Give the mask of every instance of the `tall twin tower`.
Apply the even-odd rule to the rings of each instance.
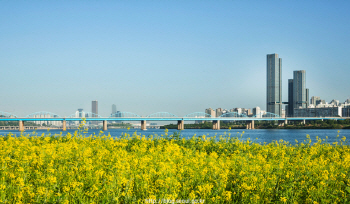
[[[302,70],[294,71],[293,78],[288,80],[288,102],[282,102],[282,59],[278,57],[278,54],[267,54],[267,91],[266,104],[267,112],[269,112],[282,116],[282,104],[289,104],[286,108],[286,114],[288,117],[292,117],[295,108],[307,108],[309,99],[309,89],[306,88],[306,71]]]
[[[282,114],[282,63],[282,59],[278,57],[278,54],[270,54],[268,55],[267,56],[267,99],[266,97],[267,102],[266,106],[267,112],[273,113],[278,115],[281,116]]]

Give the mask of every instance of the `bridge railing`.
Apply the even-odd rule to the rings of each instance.
[[[11,113],[0,111],[0,118],[17,118],[17,116]]]
[[[26,116],[24,117],[27,118],[60,118],[62,117],[57,114],[51,112],[43,111],[39,111],[37,112],[36,112],[29,114]]]
[[[232,118],[242,118],[242,117],[244,118],[249,117],[245,114],[240,114],[237,112],[229,112],[224,114],[223,114],[218,117],[221,118],[227,117]]]
[[[89,112],[85,112],[86,111],[82,112],[77,112],[72,114],[65,118],[102,118],[104,117],[100,115],[95,113]]]
[[[151,114],[145,117],[149,118],[180,118],[176,115],[168,112],[159,112]]]
[[[266,113],[261,113],[253,116],[253,118],[282,118],[282,117],[276,114],[268,112],[264,112]]]
[[[141,116],[137,114],[129,112],[119,112],[112,114],[108,117],[111,118],[141,118]]]
[[[184,116],[183,118],[214,118],[213,116],[204,112],[193,112],[195,113],[191,113]]]

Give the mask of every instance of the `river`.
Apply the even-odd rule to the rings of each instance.
[[[350,129],[340,129],[338,134],[338,130],[334,129],[256,129],[252,130],[240,129],[234,129],[230,130],[224,129],[220,130],[200,129],[185,129],[180,132],[181,137],[186,138],[190,138],[195,135],[196,137],[204,135],[211,137],[215,135],[217,139],[220,135],[224,135],[228,136],[230,134],[231,137],[238,137],[244,140],[250,139],[259,143],[270,143],[274,141],[284,140],[294,144],[296,141],[303,142],[308,134],[314,143],[316,140],[316,136],[322,139],[326,139],[327,136],[328,138],[327,142],[332,143],[338,141],[344,136],[350,140]],[[159,136],[164,135],[165,131],[164,129],[150,129],[142,131],[139,129],[110,129],[104,133],[106,134],[110,133],[111,137],[118,137],[124,133],[133,134],[135,131],[138,134],[147,135],[157,135]],[[54,129],[49,131],[45,130],[37,130],[34,132],[31,130],[26,130],[25,133],[30,133],[30,135],[40,135],[43,133],[60,134],[63,130]],[[0,135],[6,135],[10,133],[10,132],[19,137],[20,133],[18,130],[0,130]],[[84,135],[88,136],[94,133],[98,135],[101,130],[97,129],[91,129]],[[170,135],[174,133],[180,131],[170,129],[168,133]],[[73,133],[77,130],[70,129],[66,131]],[[67,134],[64,131],[63,134]]]

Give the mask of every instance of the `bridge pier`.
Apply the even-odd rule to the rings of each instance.
[[[143,120],[141,122],[141,130],[146,130],[147,129],[146,126],[146,122],[147,121]]]
[[[24,131],[24,121],[19,121],[19,131]]]
[[[254,120],[249,120],[251,121],[247,121],[246,125],[246,129],[255,129]]]
[[[66,131],[66,120],[63,120],[62,123],[62,127],[63,131]]]
[[[218,120],[213,120],[213,130],[220,130],[220,121]]]
[[[301,124],[305,124],[304,125],[306,124],[306,120],[304,119]]]
[[[105,119],[103,122],[103,131],[107,131],[107,121]]]
[[[287,124],[287,120],[281,121],[283,120],[278,120],[278,126],[285,126],[283,125]]]
[[[178,120],[177,129],[180,130],[184,130],[184,120]]]

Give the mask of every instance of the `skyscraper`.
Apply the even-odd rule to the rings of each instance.
[[[92,116],[90,117],[98,117],[98,101],[96,100],[94,101],[92,101],[92,110],[91,113],[92,111]],[[98,121],[92,121],[92,124],[98,124]]]
[[[309,105],[309,90],[310,89],[306,88],[306,109]]]
[[[281,76],[282,72],[282,59],[278,58],[278,54],[268,54],[267,57],[267,93],[266,104],[267,112],[270,112],[278,115],[281,116],[282,112],[282,80]]]
[[[293,79],[288,79],[288,105],[286,109],[287,111],[287,115],[288,117],[292,117],[293,115]]]
[[[112,104],[112,115],[116,114],[117,112],[117,108],[115,104]]]
[[[97,117],[98,113],[98,101],[96,100],[94,101],[92,101],[92,115],[93,113],[92,117]]]
[[[294,71],[293,76],[293,109],[301,107],[304,108],[308,107],[307,106],[307,101],[306,78],[306,71],[304,70],[297,70],[299,71]]]

